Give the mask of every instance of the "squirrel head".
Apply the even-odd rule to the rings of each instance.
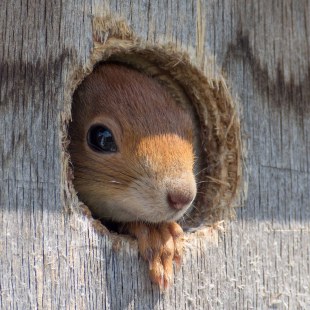
[[[115,63],[106,63],[98,66],[93,71],[81,84],[74,93],[73,102],[72,121],[69,128],[69,133],[71,140],[69,148],[74,171],[74,184],[80,198],[91,210],[95,217],[119,222],[140,221],[156,223],[178,220],[188,210],[196,195],[197,189],[194,173],[194,124],[190,113],[182,106],[175,101],[163,85],[156,80],[137,70]]]

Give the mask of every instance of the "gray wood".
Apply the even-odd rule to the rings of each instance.
[[[4,1],[0,2],[0,251],[0,308],[5,309],[264,309],[310,309],[310,59],[310,4],[308,0],[292,1],[201,0],[195,1],[98,1]],[[238,209],[236,220],[226,224],[226,233],[190,235],[182,268],[176,275],[175,283],[168,293],[162,294],[149,283],[146,266],[137,253],[136,245],[124,240],[119,250],[115,252],[110,239],[97,234],[86,219],[76,212],[68,213],[63,203],[61,185],[60,117],[64,109],[64,95],[66,82],[72,69],[86,63],[91,51],[91,19],[93,15],[109,13],[121,16],[130,23],[137,34],[153,43],[172,41],[180,48],[188,51],[200,67],[213,74],[223,71],[226,75],[233,93],[243,107],[243,137],[248,149],[246,168],[248,183],[248,198],[243,208]]]

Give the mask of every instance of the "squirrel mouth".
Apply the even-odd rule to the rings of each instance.
[[[171,214],[166,217],[163,221],[169,222],[176,221],[180,220],[189,210],[190,209],[190,205],[189,207],[184,209],[177,212],[174,212],[174,214]]]

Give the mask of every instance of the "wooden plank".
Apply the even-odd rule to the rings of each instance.
[[[1,1],[0,6],[0,251],[0,309],[101,309],[205,309],[250,308],[308,309],[310,305],[310,124],[310,40],[310,1],[248,1],[242,0],[226,1],[78,1],[74,2],[22,0],[18,2]],[[108,14],[121,16],[130,23],[137,34],[153,43],[173,42],[180,48],[187,50],[201,68],[214,75],[224,70],[233,94],[238,97],[243,109],[243,135],[248,151],[246,166],[248,182],[248,200],[243,208],[238,209],[236,220],[227,224],[225,234],[220,233],[218,245],[202,236],[190,236],[181,270],[176,274],[175,283],[168,293],[161,295],[149,282],[146,265],[137,254],[136,245],[124,240],[118,251],[114,252],[111,240],[94,232],[88,220],[77,213],[67,213],[62,201],[60,151],[60,113],[68,108],[64,103],[66,83],[72,69],[85,64],[90,54],[92,45],[91,20],[93,14]]]

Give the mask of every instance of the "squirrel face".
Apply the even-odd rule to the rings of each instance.
[[[196,195],[196,183],[194,175],[194,125],[190,114],[173,99],[165,88],[159,82],[143,73],[119,64],[107,63],[98,66],[82,83],[75,92],[73,99],[72,121],[69,128],[69,133],[71,140],[69,148],[74,169],[74,184],[81,200],[88,205],[95,217],[120,222],[142,221],[154,223],[173,221],[179,219],[188,210]]]

